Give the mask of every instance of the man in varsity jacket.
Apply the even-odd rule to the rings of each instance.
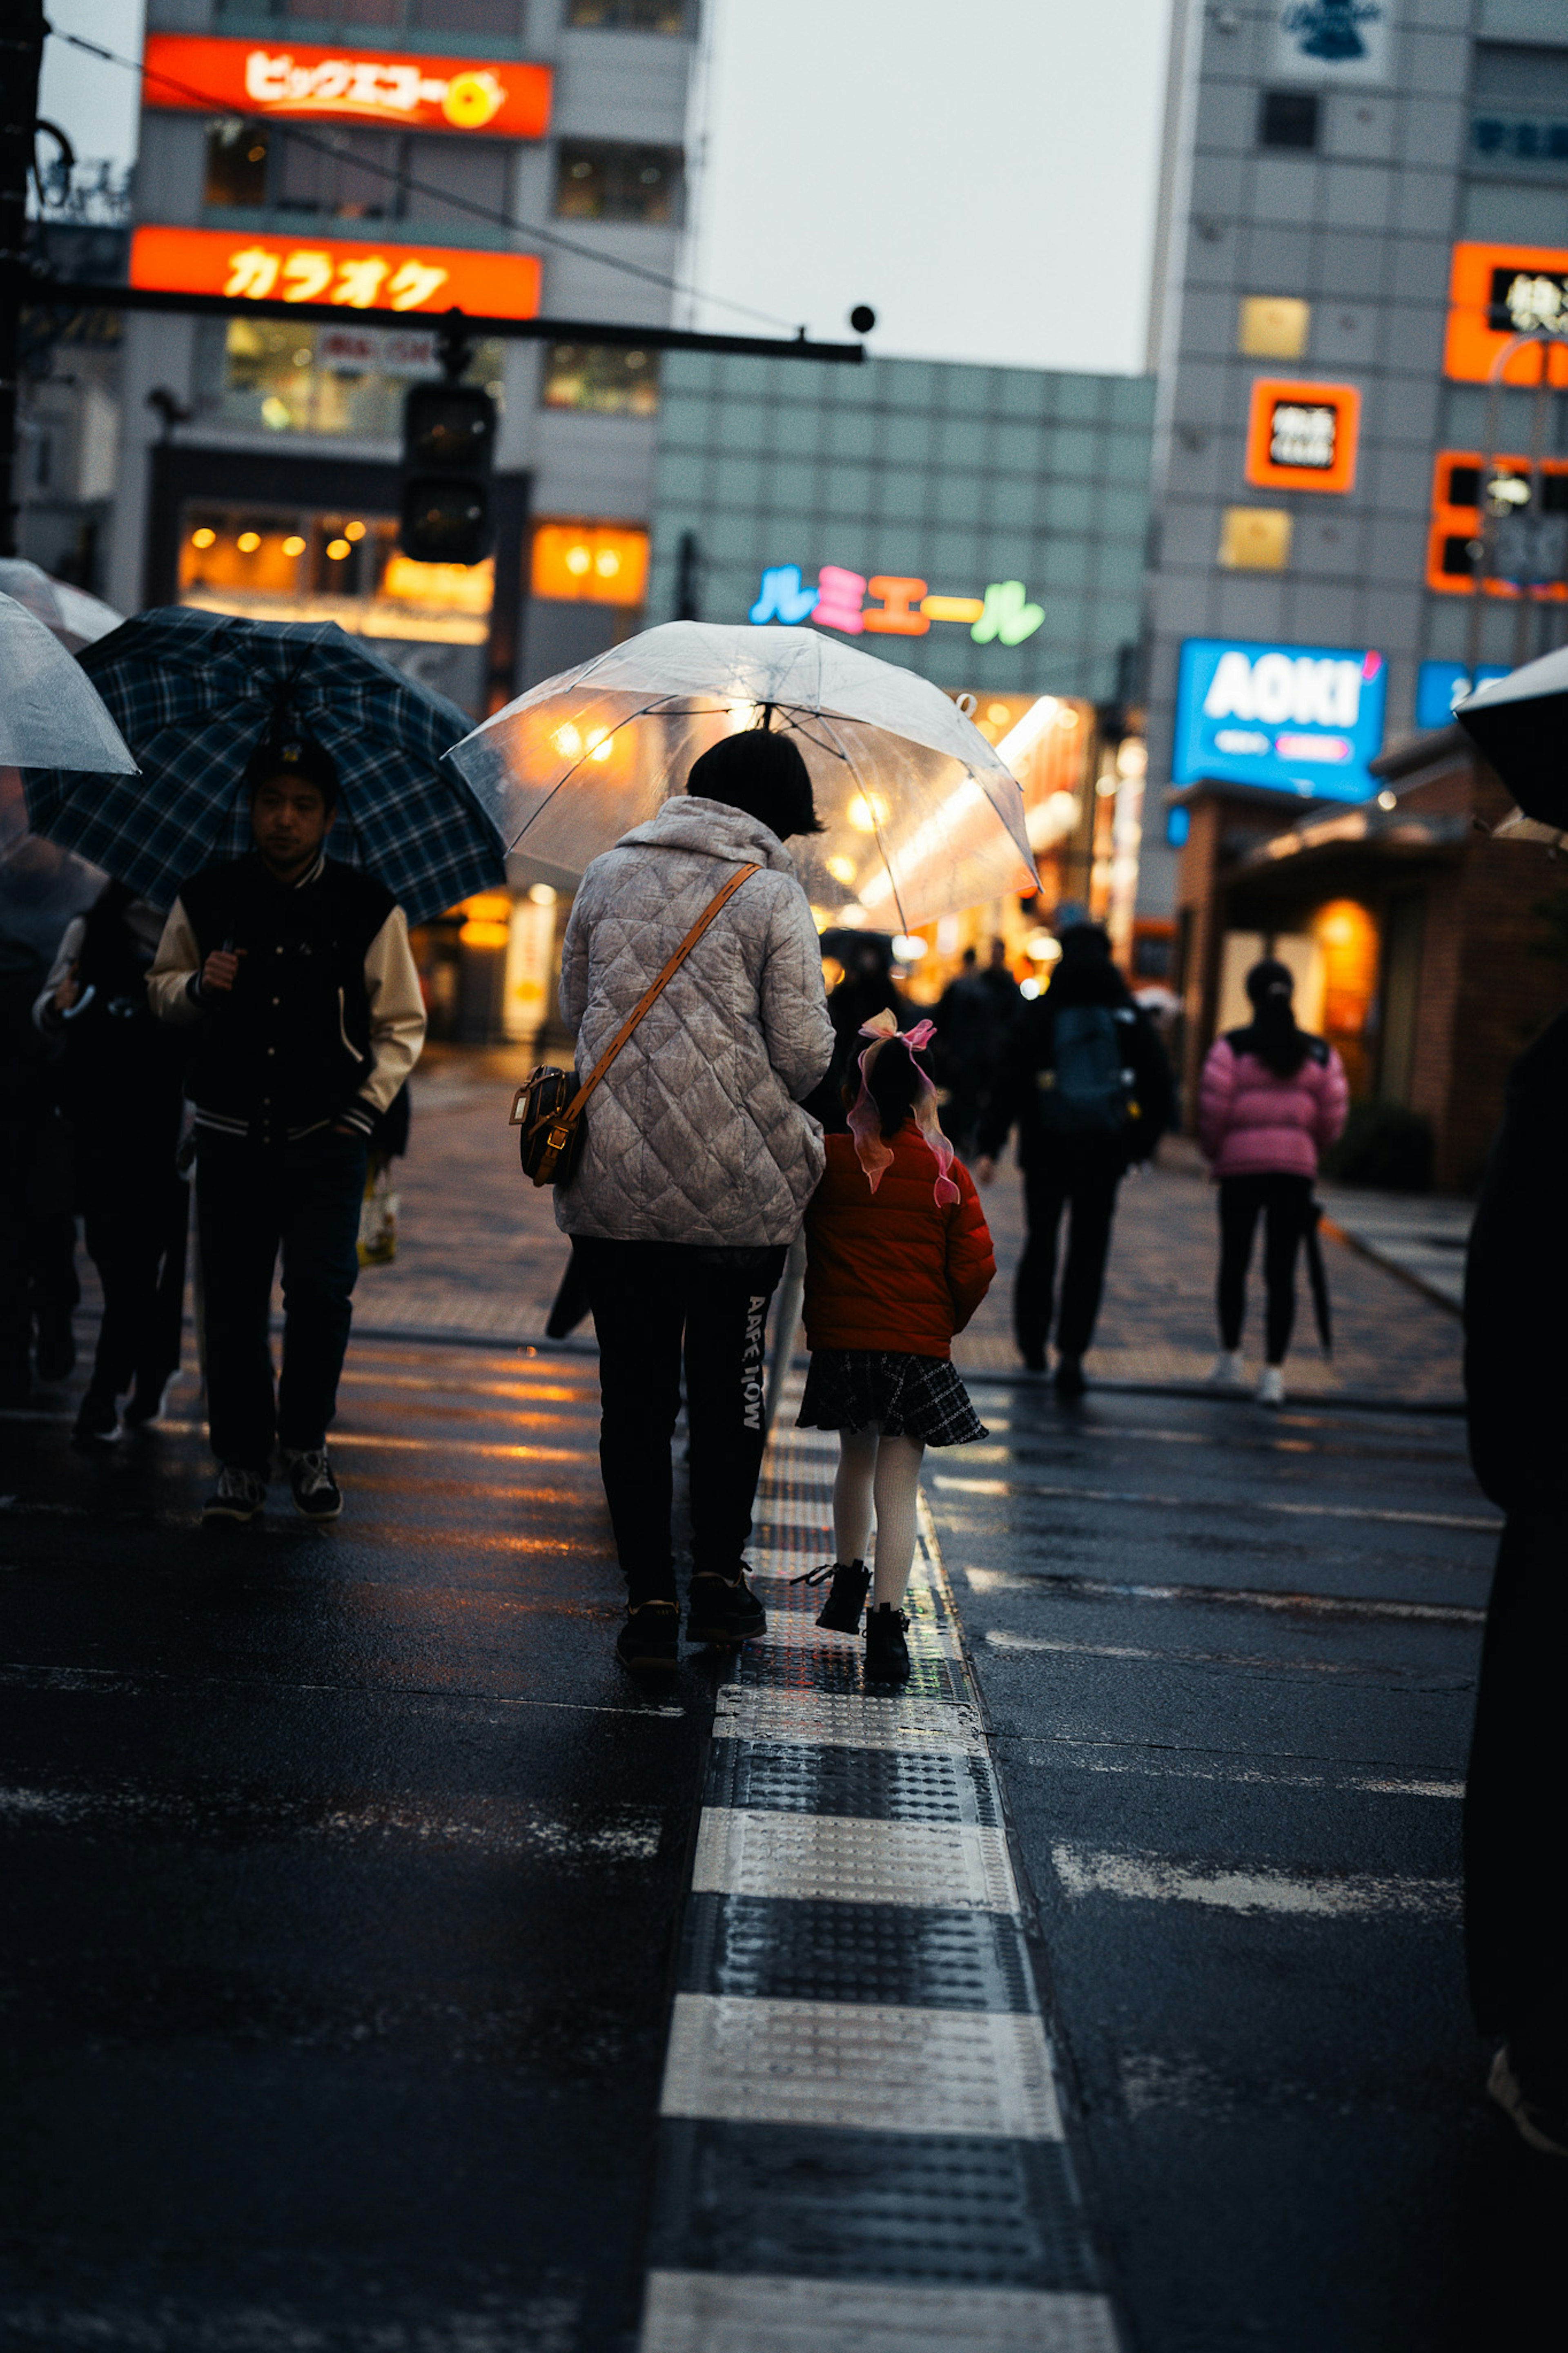
[[[325,1447],[350,1327],[368,1135],[418,1059],[426,1021],[405,915],[383,883],[324,854],[338,795],[335,765],[321,746],[295,737],[271,742],[250,764],[252,851],[205,868],[182,887],[147,978],[153,1012],[194,1031],[187,1092],[196,1108],[198,1240],[203,1279],[210,1438],[222,1472],[203,1518],[248,1523],[264,1506],[275,1441],[279,1441],[298,1510],[315,1520],[337,1517],[342,1503]],[[275,1406],[268,1333],[269,1293],[280,1248],[286,1310],[282,1370]]]

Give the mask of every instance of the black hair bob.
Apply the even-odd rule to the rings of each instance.
[[[796,744],[786,735],[758,728],[729,735],[700,754],[688,774],[688,794],[731,804],[761,821],[781,839],[825,831],[816,812],[809,770]]]

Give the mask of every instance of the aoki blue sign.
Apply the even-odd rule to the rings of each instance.
[[[1450,723],[1455,705],[1471,691],[1469,674],[1465,665],[1449,661],[1428,660],[1419,665],[1415,723],[1421,729],[1442,729]],[[1475,673],[1478,687],[1509,674],[1507,667],[1480,665]]]
[[[1377,788],[1367,765],[1382,745],[1387,665],[1380,652],[1197,639],[1184,642],[1180,659],[1173,779],[1179,786],[1207,780],[1259,786],[1304,797],[1357,801],[1371,797]]]

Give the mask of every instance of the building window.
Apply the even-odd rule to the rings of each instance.
[[[554,344],[546,351],[540,397],[543,406],[582,412],[653,417],[659,406],[659,371],[658,352],[602,345]]]
[[[258,20],[269,18],[285,26],[308,16],[314,38],[318,26],[373,43],[377,33],[395,35],[411,28],[447,37],[468,36],[521,42],[525,27],[525,0],[315,0],[302,7],[300,0],[216,0],[218,20],[239,19],[244,29],[253,29]]]
[[[556,216],[674,226],[679,222],[684,157],[679,148],[595,140],[567,140],[559,147],[555,206]]]
[[[208,131],[204,200],[206,206],[263,208],[268,201],[268,132],[262,127],[235,117],[213,122]]]
[[[494,586],[494,558],[471,566],[417,564],[399,551],[395,516],[289,507],[235,507],[193,501],[183,511],[179,565],[179,602],[199,609],[288,621],[335,620],[352,633],[386,639],[480,646],[488,639]]]
[[[1258,141],[1265,148],[1301,151],[1315,151],[1319,142],[1320,100],[1316,93],[1272,90],[1261,93]]]
[[[1310,305],[1303,300],[1281,297],[1243,297],[1239,311],[1237,347],[1241,354],[1252,357],[1295,360],[1305,356],[1310,326]]]
[[[498,221],[508,216],[510,157],[500,142],[413,136],[358,127],[333,132],[329,142],[300,139],[277,127],[229,118],[209,124],[204,199],[206,207],[269,210],[321,219],[465,223],[488,216]]]
[[[535,597],[636,607],[645,601],[649,535],[642,529],[574,522],[540,522],[534,533],[530,589]]]
[[[345,323],[342,326],[237,317],[205,332],[218,341],[215,367],[210,358],[205,379],[217,375],[216,420],[226,426],[270,434],[302,433],[394,440],[401,434],[403,398],[412,380],[434,378],[440,370],[433,332],[411,326],[406,332]],[[498,401],[502,394],[502,346],[489,338],[477,343],[465,381],[482,384]]]
[[[567,0],[564,21],[571,27],[680,34],[688,30],[688,7],[685,0]]]
[[[1218,561],[1222,567],[1255,571],[1283,571],[1289,564],[1293,518],[1288,511],[1239,506],[1224,510]]]

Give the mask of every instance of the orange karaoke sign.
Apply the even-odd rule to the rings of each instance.
[[[146,37],[143,58],[143,102],[148,108],[243,114],[247,117],[366,121],[405,128],[451,131],[529,140],[542,139],[550,124],[552,69],[543,65],[395,53],[347,44],[338,47],[152,33]]]
[[[169,291],[437,314],[456,307],[476,316],[526,319],[539,314],[542,267],[537,256],[391,243],[144,226],[132,233],[129,282],[132,287]]]

